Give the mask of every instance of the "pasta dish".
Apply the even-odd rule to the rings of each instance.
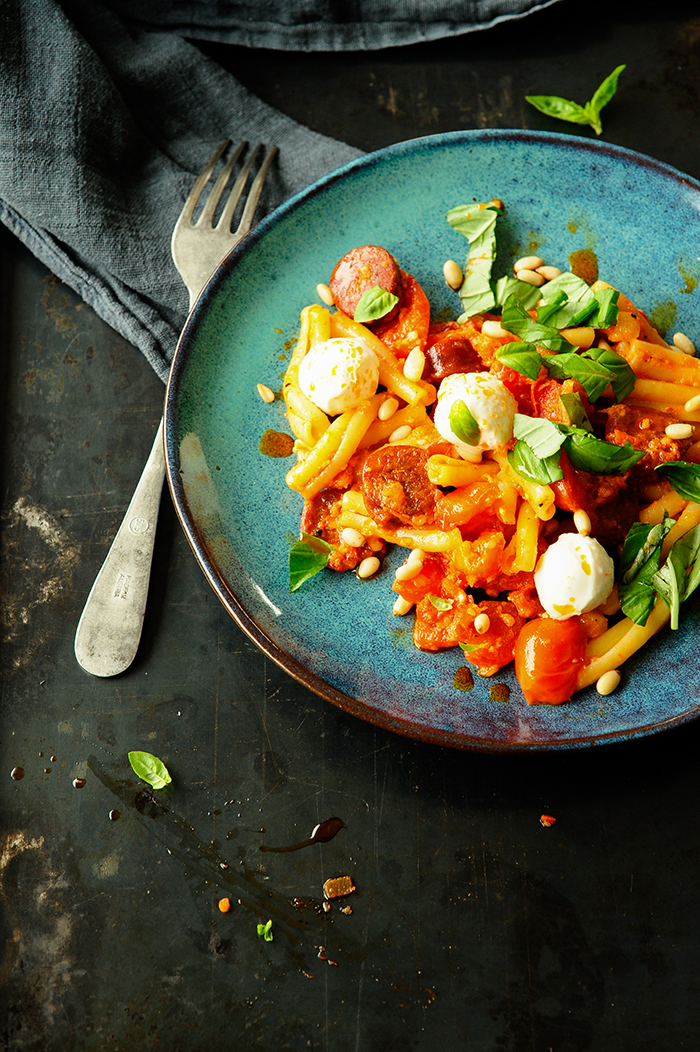
[[[512,661],[527,702],[559,704],[590,684],[606,695],[619,685],[623,663],[667,623],[678,628],[680,606],[700,581],[700,366],[690,340],[680,332],[668,344],[624,293],[591,273],[562,272],[535,255],[518,260],[509,274],[495,279],[496,232],[502,201],[452,208],[447,223],[467,239],[466,264],[448,261],[442,270],[461,310],[456,321],[434,319],[421,284],[384,248],[367,244],[349,251],[318,290],[319,301],[301,310],[300,333],[285,375],[283,392],[297,460],[285,480],[303,499],[300,539],[290,553],[290,589],[294,590],[323,568],[371,579],[380,573],[388,544],[407,551],[391,582],[393,614],[412,617],[414,646],[427,653],[460,646],[466,662],[486,678]]]

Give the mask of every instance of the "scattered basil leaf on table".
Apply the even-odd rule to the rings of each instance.
[[[354,320],[361,323],[365,323],[378,320],[387,315],[399,301],[397,296],[385,290],[379,286],[375,286],[364,292],[357,304],[354,315]]]
[[[575,123],[590,125],[599,136],[602,132],[602,125],[600,117],[601,111],[611,100],[615,94],[620,74],[626,68],[624,64],[619,66],[601,83],[590,100],[583,106],[573,101],[558,96],[548,95],[535,95],[525,96],[526,100],[542,113],[555,118]]]
[[[289,562],[290,592],[295,591],[308,580],[324,569],[333,550],[333,546],[319,538],[303,533],[300,540],[291,547],[289,553]]]
[[[135,774],[141,779],[156,789],[162,789],[173,781],[165,765],[159,758],[148,752],[142,751],[129,751],[128,756],[129,762]]]
[[[655,470],[666,477],[673,489],[683,498],[695,502],[700,502],[700,465],[680,460],[678,461],[670,461],[657,465]]]
[[[259,923],[257,925],[257,932],[258,936],[264,938],[264,940],[269,942],[273,941],[272,920],[270,919],[265,924]]]
[[[448,419],[451,430],[460,441],[472,446],[478,445],[481,435],[479,426],[473,415],[463,400],[456,400],[450,410]]]
[[[447,212],[447,221],[452,228],[466,237],[469,244],[464,280],[458,291],[463,312],[458,319],[460,323],[477,313],[489,312],[496,304],[493,290],[491,286],[491,272],[496,253],[496,221],[501,211],[492,207],[481,207],[477,204],[458,206]]]

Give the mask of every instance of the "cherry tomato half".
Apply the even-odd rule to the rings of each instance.
[[[569,700],[575,688],[579,672],[585,662],[586,634],[576,619],[558,621],[544,617],[538,617],[526,623],[520,632],[516,642],[514,656],[516,674],[528,704],[558,704]]]

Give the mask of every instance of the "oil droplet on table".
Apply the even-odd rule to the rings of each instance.
[[[593,250],[589,248],[574,250],[568,257],[572,273],[590,285],[597,281],[599,275],[597,255]]]
[[[86,779],[79,777],[74,778],[72,783],[74,788],[78,789],[82,789],[86,784]]]
[[[293,450],[294,440],[290,435],[285,433],[267,429],[263,434],[259,446],[260,452],[264,455],[276,458],[282,458],[290,456]]]
[[[114,822],[120,818],[120,811],[117,809],[112,809],[109,813],[109,819]]]
[[[24,777],[25,773],[24,769],[20,766],[15,766],[10,773],[11,778],[14,780],[20,780]]]
[[[472,690],[474,686],[474,681],[472,672],[468,667],[462,666],[456,671],[453,681],[453,686],[458,690],[467,692]]]
[[[269,847],[261,844],[260,851],[282,852],[286,852],[298,850],[319,842],[326,843],[333,839],[342,828],[346,828],[345,823],[340,819],[336,817],[332,817],[327,820],[317,825],[313,830],[310,837],[300,842],[288,846],[280,847]]]

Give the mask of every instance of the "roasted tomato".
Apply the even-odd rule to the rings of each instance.
[[[584,663],[587,635],[577,620],[573,618],[563,621],[558,621],[545,617],[540,617],[527,622],[521,630],[517,639],[514,652],[516,674],[528,704],[560,704],[570,699],[576,686],[578,675]]]

